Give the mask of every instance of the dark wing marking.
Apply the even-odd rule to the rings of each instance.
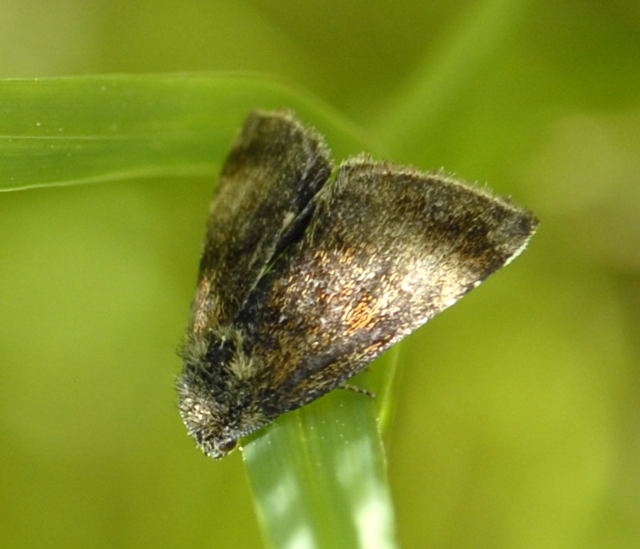
[[[314,200],[316,208],[303,238],[286,250],[260,282],[236,321],[246,333],[247,353],[264,365],[265,409],[271,416],[297,407],[330,390],[358,371],[385,349],[450,305],[515,256],[525,245],[538,223],[531,214],[511,203],[437,174],[420,173],[407,168],[355,158],[341,166],[336,180],[325,187]]]
[[[197,334],[208,328],[226,324],[233,318],[260,276],[261,271],[271,259],[285,237],[301,219],[300,213],[329,177],[331,168],[327,150],[321,137],[313,131],[304,127],[288,111],[266,112],[255,111],[249,115],[223,167],[217,192],[211,204],[203,254],[200,265],[199,281],[192,312],[192,331]]]

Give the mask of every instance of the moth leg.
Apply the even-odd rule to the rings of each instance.
[[[376,394],[373,392],[361,387],[354,385],[346,383],[342,383],[342,384],[338,386],[339,388],[352,391],[357,393],[362,394],[374,399],[376,398]]]

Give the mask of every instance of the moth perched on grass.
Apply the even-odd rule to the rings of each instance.
[[[424,173],[411,168],[373,160],[363,155],[348,159],[339,166],[333,179],[329,152],[320,135],[300,123],[289,111],[254,112],[248,117],[223,167],[217,194],[212,201],[191,320],[183,350],[184,369],[177,383],[180,413],[188,431],[206,454],[217,459],[229,453],[239,438],[259,428],[286,411],[296,409],[344,383],[387,348],[449,306],[522,251],[538,222],[532,214],[508,201],[438,173]]]

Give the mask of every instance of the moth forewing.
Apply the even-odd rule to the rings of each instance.
[[[321,137],[314,131],[301,125],[288,111],[265,112],[255,111],[250,114],[235,141],[222,169],[217,191],[211,204],[199,273],[199,281],[192,314],[194,331],[201,331],[207,326],[231,322],[265,266],[270,262],[284,234],[291,230],[291,224],[325,182],[331,170],[327,149]]]
[[[299,406],[342,383],[393,343],[454,302],[502,265],[525,243],[535,226],[535,219],[525,210],[438,174],[424,174],[408,168],[358,158],[342,165],[335,181],[328,184],[315,199],[318,203],[305,235],[286,252],[259,283],[246,309],[240,312],[236,322],[250,335],[249,352],[266,364],[274,365],[265,372],[265,384],[271,401],[264,405],[271,413]]]

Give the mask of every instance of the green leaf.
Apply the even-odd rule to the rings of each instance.
[[[348,390],[337,390],[300,409],[282,416],[244,445],[243,454],[250,482],[257,497],[255,501],[258,515],[271,547],[325,547],[350,549],[360,547],[395,548],[393,513],[385,469],[384,454],[376,420],[375,403],[371,397]]]
[[[211,176],[217,172],[229,146],[230,140],[251,108],[294,108],[302,118],[313,121],[327,119],[332,130],[327,137],[335,149],[363,148],[364,140],[356,135],[358,131],[331,109],[301,92],[295,92],[276,80],[246,76],[223,76],[211,74],[123,76],[121,75],[0,81],[0,191],[57,185],[64,185],[132,178],[166,176]]]
[[[213,178],[226,154],[230,140],[250,108],[290,107],[325,134],[336,159],[370,148],[354,128],[317,101],[270,79],[200,75],[104,76],[40,80],[0,81],[0,188],[4,191],[49,186],[75,184],[147,176],[199,175]],[[394,547],[393,511],[386,476],[384,453],[376,420],[376,402],[368,396],[350,391],[335,391],[298,411],[284,415],[244,444],[243,453],[258,515],[267,538],[274,547]],[[390,378],[380,374],[370,386],[381,395],[377,405],[382,407]],[[360,377],[363,385],[369,375],[366,371]]]

